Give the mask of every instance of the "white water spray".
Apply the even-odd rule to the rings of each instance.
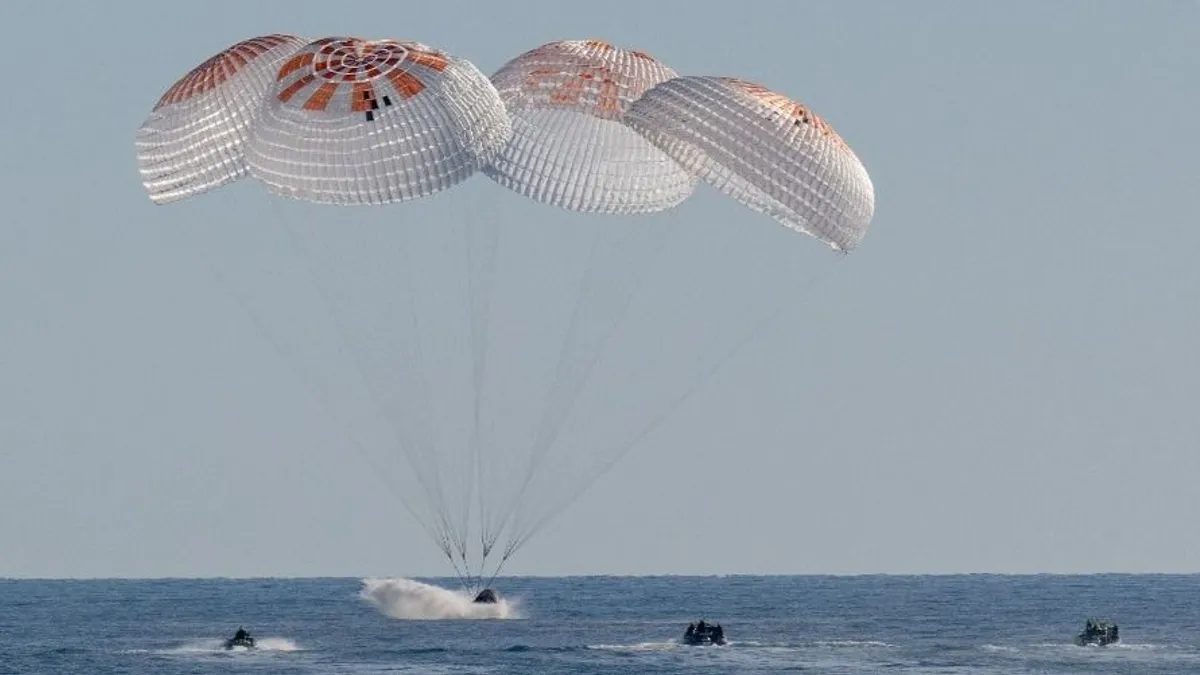
[[[456,591],[402,578],[388,579],[364,579],[360,597],[390,618],[414,620],[465,619],[511,619],[520,618],[517,611],[519,602],[513,599],[500,597],[496,603],[474,603],[472,595],[464,591]]]

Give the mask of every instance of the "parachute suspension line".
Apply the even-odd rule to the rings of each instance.
[[[429,375],[423,354],[421,324],[418,314],[417,303],[419,288],[412,271],[413,266],[402,261],[398,264],[405,271],[410,291],[410,322],[413,332],[414,359],[419,375],[420,396],[418,398],[421,405],[419,413],[419,433],[424,437],[422,447],[436,457],[436,447],[434,442]],[[432,461],[434,489],[437,496],[438,516],[447,530],[448,538],[452,540],[464,560],[466,544],[462,528],[455,528],[449,521],[449,510],[443,489],[443,483],[439,464],[436,460]],[[407,257],[408,246],[401,246],[398,255]],[[446,551],[448,557],[454,562],[450,552]],[[385,242],[380,241],[381,250]]]
[[[459,548],[459,558],[460,558],[464,573],[464,579],[460,579],[466,588],[472,588],[474,576],[471,571],[471,568],[465,548]]]
[[[406,510],[428,535],[442,546],[445,538],[444,532],[437,530],[419,516],[417,511],[397,487],[388,471],[368,454],[366,449],[348,428],[341,422],[354,447],[362,458],[373,468],[388,490],[399,500]],[[307,255],[297,256],[302,259],[310,280],[316,290],[326,315],[337,329],[337,334],[344,347],[348,347],[340,324],[330,308],[329,300]],[[268,195],[268,201],[275,225],[289,234],[287,239],[291,244],[294,251],[299,252],[302,247],[298,242],[294,231],[287,227],[279,211],[279,203],[274,195]],[[405,443],[401,438],[398,430],[386,415],[384,419],[388,419],[394,442],[403,448]],[[337,418],[332,414],[328,393],[323,393],[318,397],[329,416]],[[352,359],[356,371],[364,385],[371,386],[356,359]],[[373,397],[377,408],[381,408],[378,398]],[[283,352],[276,345],[277,351]],[[310,387],[316,386],[310,382]]]
[[[473,404],[472,431],[470,439],[470,451],[472,463],[472,474],[478,498],[481,552],[478,576],[482,579],[486,559],[492,549],[488,537],[487,502],[485,491],[488,487],[484,478],[481,446],[483,433],[481,405],[486,371],[487,339],[491,310],[491,289],[494,277],[498,244],[497,229],[489,223],[485,226],[482,256],[475,251],[477,218],[468,217],[465,232],[467,240],[469,302],[471,325],[471,341],[473,364]],[[477,279],[478,265],[483,267]]]
[[[325,410],[331,419],[336,420],[343,429],[352,446],[363,460],[373,468],[385,486],[434,542],[440,542],[445,539],[445,534],[427,523],[391,479],[390,475],[379,463],[374,460],[344,421],[334,414],[327,389],[311,379],[302,377],[301,381],[307,385],[309,392]],[[215,277],[222,282],[263,338],[274,348],[276,352],[295,373],[303,372],[271,331],[267,329],[258,316],[248,305],[243,294],[234,291],[232,284],[206,256],[205,261]],[[272,195],[268,201],[274,222],[280,229],[288,230],[282,222],[275,199]],[[393,437],[397,444],[402,443],[393,427]],[[320,290],[319,285],[313,284]]]
[[[465,559],[464,562],[464,569],[460,571],[459,565],[450,553],[449,546],[445,549],[443,549],[451,563],[459,582],[466,588],[470,589],[472,588],[469,570],[465,569]]]
[[[618,444],[616,453],[603,464],[603,469],[592,474],[585,484],[557,508],[547,511],[530,526],[516,531],[505,552],[505,558],[513,554],[548,523],[557,512],[573,503],[577,497],[621,459],[628,450],[649,435],[695,394],[715,375],[746,345],[764,333],[777,320],[786,314],[786,310],[795,306],[795,297],[791,296],[782,301],[766,316],[756,323],[691,383],[683,393],[672,400],[664,410],[655,416],[635,434],[626,441]],[[799,287],[811,289],[818,288],[826,283],[827,279],[811,283],[816,274],[808,276],[808,282]]]
[[[226,290],[230,297],[234,298],[238,306],[249,320],[259,334],[306,387],[311,397],[324,409],[325,413],[341,427],[352,447],[359,455],[361,459],[371,467],[387,489],[400,503],[431,539],[437,540],[440,535],[419,516],[417,511],[391,479],[386,470],[373,459],[361,442],[350,429],[346,422],[334,414],[327,389],[311,379],[298,375],[303,371],[273,333],[264,324],[256,312],[251,308],[243,294],[234,290],[235,284],[206,256],[202,256],[210,272]],[[280,220],[273,197],[269,203],[272,214],[277,224]]]
[[[472,504],[477,486],[477,479],[473,456],[477,445],[479,381],[476,353],[479,342],[476,337],[473,303],[474,295],[472,278],[474,274],[471,256],[471,219],[460,219],[466,254],[466,282],[468,297],[468,320],[470,324],[469,341],[472,354],[472,394],[475,410],[465,459],[450,467],[450,473],[458,477],[455,494],[459,499],[458,522],[456,547],[465,575],[464,587],[470,588],[474,587],[475,576],[472,572],[469,556],[469,536],[471,524]],[[453,447],[446,454],[457,457],[459,450]],[[447,233],[455,233],[454,228],[444,228]]]
[[[449,538],[443,538],[439,546],[451,564],[457,578],[462,585],[466,588],[470,588],[469,572],[460,568],[458,561],[453,556]]]
[[[495,569],[484,586],[489,588],[502,570],[507,561],[520,547],[524,542],[523,540],[519,542],[511,538],[506,544],[502,556]]]
[[[566,337],[559,351],[555,379],[547,393],[547,407],[554,406],[554,395],[562,378],[563,362],[568,347],[576,333],[580,312],[580,299],[584,294],[584,289],[590,286],[590,273],[595,261],[599,240],[605,230],[600,230],[592,239],[589,250],[587,267],[578,284]],[[525,478],[518,489],[509,495],[501,509],[495,525],[488,528],[492,533],[490,538],[485,538],[484,549],[489,552],[506,527],[510,527],[522,494],[527,487],[533,474],[538,457],[535,443],[531,443],[531,449],[525,474]],[[544,424],[545,411],[543,411],[542,424]]]
[[[541,460],[550,452],[607,347],[626,315],[636,293],[643,288],[650,273],[657,269],[652,263],[658,259],[662,249],[678,225],[674,220],[660,228],[665,233],[653,243],[651,253],[636,268],[632,276],[632,283],[615,298],[618,304],[614,316],[606,318],[603,331],[595,343],[580,348],[579,317],[584,314],[580,309],[589,300],[598,297],[596,287],[605,288],[606,282],[596,283],[596,276],[603,273],[597,266],[597,251],[602,236],[617,232],[618,228],[605,228],[594,238],[587,268],[578,293],[567,337],[559,354],[554,381],[548,395],[548,403],[540,419],[533,441],[529,465],[521,487],[514,497],[515,501],[508,516],[516,530],[520,530],[517,515],[517,508],[526,490],[537,473]],[[610,242],[619,250],[623,247],[614,233]],[[516,551],[510,545],[504,555],[505,560]],[[637,247],[637,241],[623,244],[632,250]],[[618,265],[627,259],[618,256]]]
[[[490,576],[484,586],[486,588],[491,587],[494,581],[498,576],[512,553],[511,545],[507,545],[504,553],[496,568]]]
[[[687,388],[683,394],[672,401],[667,408],[646,425],[628,441],[620,444],[615,455],[604,463],[601,470],[593,473],[593,477],[588,482],[588,486],[608,470],[634,445],[648,435],[672,414],[677,409],[701,389],[703,384],[710,378],[746,344],[766,328],[768,324],[781,315],[786,307],[786,303],[780,306],[766,319],[762,321],[730,349]],[[549,522],[558,509],[554,509],[547,512],[527,527],[516,531],[506,551],[506,556],[513,554]],[[574,501],[577,495],[569,498],[564,507]]]
[[[568,355],[577,340],[581,310],[587,299],[594,297],[594,282],[593,278],[600,241],[606,233],[617,231],[613,229],[602,229],[593,237],[587,265],[579,284],[566,337],[559,351],[555,372],[555,376],[547,397],[547,404],[540,419],[531,447],[530,460],[526,478],[523,485],[522,491],[534,472],[534,467],[544,451],[540,447],[550,410],[565,407],[556,403],[563,398],[561,394]],[[553,418],[558,422],[566,415],[558,415]]]
[[[438,517],[446,533],[445,555],[458,570],[451,547],[451,543],[462,557],[464,546],[450,517],[440,466],[436,459],[436,449],[433,438],[430,388],[422,343],[421,324],[418,317],[417,303],[419,295],[419,288],[412,272],[412,265],[404,261],[398,261],[397,266],[404,270],[410,295],[408,320],[412,330],[414,355],[413,361],[419,374],[418,379],[419,393],[417,398],[419,402],[417,432],[422,438],[418,442],[417,457],[429,452],[432,459],[427,463],[432,472],[431,490]],[[397,255],[405,257],[409,246],[400,246]],[[379,246],[381,251],[387,243],[381,240]]]
[[[305,266],[325,312],[335,326],[338,337],[346,351],[350,352],[356,371],[373,398],[377,407],[387,421],[397,445],[408,455],[427,496],[431,502],[440,506],[444,503],[441,493],[440,482],[435,479],[432,487],[413,457],[415,444],[409,436],[401,432],[401,427],[387,411],[375,380],[367,375],[368,367],[362,363],[357,351],[352,346],[335,309],[336,305],[329,296],[326,288],[320,281],[320,274],[315,270],[310,253],[298,240],[294,230],[284,227],[293,248]],[[457,572],[457,566],[450,551],[451,527],[446,519],[444,508],[436,508],[432,514],[432,523],[427,523],[413,512],[414,516],[455,567]],[[273,200],[272,209],[276,208]]]
[[[562,426],[572,410],[611,338],[625,317],[634,295],[640,288],[650,270],[650,264],[665,241],[665,236],[654,249],[654,256],[643,265],[638,266],[635,280],[621,300],[615,317],[589,355],[582,371],[568,384],[563,384],[566,367],[569,362],[566,358],[566,348],[561,352],[551,397],[551,405],[560,400],[564,401],[552,418],[549,414],[549,409],[543,414],[535,441],[534,452],[539,458],[548,452],[561,432]],[[593,274],[595,270],[594,260],[589,263],[587,278],[587,287],[589,294],[595,286]],[[571,333],[568,339],[574,346],[578,326],[573,317]],[[673,226],[660,228],[669,232]]]

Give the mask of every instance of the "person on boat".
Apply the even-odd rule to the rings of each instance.
[[[243,627],[239,626],[239,628],[235,634],[234,639],[237,640],[243,640],[250,636],[244,629]]]
[[[707,625],[705,621],[701,619],[696,627],[697,632],[704,633]]]
[[[685,637],[690,638],[695,635],[696,627],[695,623],[690,623],[685,633]]]

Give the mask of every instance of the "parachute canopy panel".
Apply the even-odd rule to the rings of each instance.
[[[658,148],[618,121],[622,112],[646,90],[677,75],[672,70],[642,51],[620,49],[606,42],[593,40],[551,42],[513,58],[491,77],[512,119],[514,137],[483,173],[501,185],[534,200],[576,211],[625,214],[655,212],[675,206],[691,195],[697,180]]]
[[[284,63],[253,132],[246,152],[251,173],[277,194],[328,204],[374,204],[405,201],[431,195],[464,181],[489,162],[511,137],[511,127],[504,107],[490,81],[470,62],[417,42],[388,40],[370,41],[352,37],[327,37],[306,45]]]
[[[859,245],[874,213],[874,193],[870,177],[856,155],[831,126],[803,105],[757,84],[730,77],[689,76],[676,78],[655,86],[632,104],[622,119],[690,171],[746,206],[769,215],[786,225],[815,237],[839,250],[848,251]]]
[[[282,63],[308,41],[294,35],[274,34],[244,40],[211,57],[185,75],[164,93],[137,133],[136,142],[137,159],[142,179],[152,201],[165,204],[213,189],[245,176],[247,169],[243,151],[251,127]]]

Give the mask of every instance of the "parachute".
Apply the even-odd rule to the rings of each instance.
[[[858,158],[831,126],[803,105],[755,83],[732,77],[678,77],[656,86],[634,102],[621,121],[640,132],[687,169],[745,205],[769,215],[788,226],[815,237],[840,250],[851,250],[860,243],[874,212],[874,193],[870,178]]]
[[[494,88],[473,64],[416,42],[368,41],[352,38],[322,38],[294,53],[279,71],[278,82],[267,101],[246,150],[251,173],[276,193],[321,203],[369,204],[399,202],[424,197],[461,183],[490,162],[511,136],[510,122]]]
[[[415,41],[273,35],[244,40],[206,61],[169,88],[137,133],[136,150],[143,183],[153,202],[166,205],[250,176],[268,188],[271,217],[262,217],[257,202],[243,203],[232,223],[205,223],[205,231],[233,227],[239,250],[217,247],[212,257],[254,321],[383,477],[406,483],[396,494],[473,591],[488,585],[510,557],[693,393],[759,327],[772,290],[792,300],[798,287],[795,251],[769,240],[779,228],[717,227],[706,244],[704,223],[681,224],[667,213],[687,200],[701,179],[737,200],[845,252],[858,245],[874,212],[873,187],[859,160],[829,126],[797,103],[739,79],[680,76],[645,53],[594,40],[553,42],[518,55],[488,79],[468,60]],[[551,226],[477,214],[468,203],[428,200],[478,173],[535,202],[567,210]],[[381,421],[375,437],[365,432],[366,407],[375,407]],[[737,254],[746,256],[736,276],[721,272]],[[368,207],[376,210],[318,210],[314,204]],[[772,255],[788,268],[782,277],[770,277]],[[382,466],[400,459],[403,472]]]
[[[697,181],[693,175],[618,119],[633,102],[649,88],[676,76],[675,72],[642,51],[619,49],[605,41],[553,41],[512,59],[491,77],[513,120],[514,138],[484,171],[489,179],[535,200],[572,210],[617,214],[647,213],[671,208],[690,196]]]
[[[165,92],[139,130],[136,143],[138,161],[144,184],[154,203],[165,204],[202,193],[243,177],[247,171],[244,149],[249,130],[259,113],[281,63],[305,43],[298,36],[278,34],[262,36],[244,40],[215,55],[188,73]]]

